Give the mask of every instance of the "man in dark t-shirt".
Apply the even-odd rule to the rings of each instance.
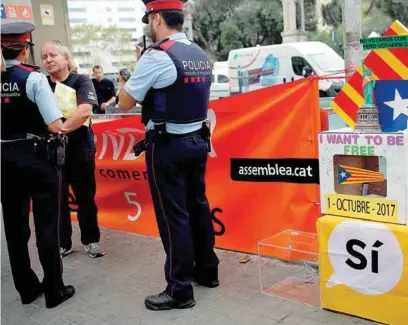
[[[69,142],[67,150],[68,152],[72,152],[74,158],[85,158],[94,159],[96,150],[95,146],[93,132],[91,123],[89,120],[89,127],[83,125],[68,135]],[[91,81],[87,76],[75,73],[69,73],[68,77],[64,80],[60,82],[76,91],[77,101],[77,105],[88,104],[92,105],[93,109],[98,106],[95,94],[95,90]],[[57,84],[52,80],[50,74],[47,78],[51,87],[54,92]]]
[[[116,92],[114,84],[111,80],[104,78],[103,68],[99,65],[95,65],[93,68],[93,73],[95,77],[92,81],[94,85],[96,91],[98,102],[99,107],[93,111],[96,114],[105,114],[106,110],[108,106],[116,103]]]
[[[64,89],[69,93],[76,93],[77,107],[71,114],[64,113],[64,106],[60,105],[66,118],[62,130],[68,137],[65,165],[63,171],[64,182],[61,214],[60,219],[60,244],[62,257],[72,253],[72,228],[68,201],[69,193],[69,185],[72,188],[77,206],[78,206],[77,215],[81,232],[81,241],[85,246],[85,250],[91,258],[100,257],[106,254],[99,248],[100,233],[97,220],[97,207],[95,201],[96,186],[95,175],[95,143],[90,118],[93,108],[98,106],[96,94],[92,81],[84,75],[69,72],[69,64],[70,56],[67,48],[58,42],[49,42],[44,45],[41,55],[44,67],[49,74],[48,79],[50,85],[54,92],[60,87],[69,89]]]

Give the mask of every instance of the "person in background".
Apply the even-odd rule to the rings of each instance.
[[[71,61],[70,72],[75,73],[80,73],[78,72],[79,70],[78,66],[74,60]]]
[[[104,114],[108,106],[116,103],[116,92],[114,84],[111,80],[104,78],[104,74],[103,69],[100,65],[95,65],[93,68],[94,79],[92,79],[93,84],[96,91],[98,102],[99,107],[93,112],[96,114]]]
[[[59,221],[60,175],[55,164],[49,160],[45,143],[52,133],[58,133],[63,127],[62,114],[45,76],[39,72],[39,68],[25,64],[29,56],[31,42],[30,33],[35,28],[33,24],[26,22],[2,23],[1,34],[2,66],[1,83],[1,200],[5,234],[14,284],[19,293],[23,304],[31,304],[44,292],[46,308],[53,308],[75,295],[75,289],[72,285],[65,286],[62,277],[63,269],[59,249],[58,225]],[[30,235],[29,217],[30,213],[30,198],[32,202],[37,248],[44,275],[42,284],[31,267],[28,246]]]
[[[81,232],[81,241],[90,257],[95,258],[105,256],[99,245],[100,235],[97,218],[98,210],[95,201],[96,188],[95,171],[95,157],[96,149],[94,141],[94,136],[91,122],[88,127],[84,124],[91,116],[93,107],[98,105],[94,87],[90,79],[84,75],[70,72],[71,62],[71,56],[68,49],[59,42],[53,42],[45,43],[41,53],[43,66],[49,74],[48,81],[54,93],[58,82],[73,89],[76,94],[77,108],[65,122],[63,132],[68,135],[64,181],[64,202],[60,226],[61,257],[72,253],[72,228],[68,201],[69,185],[71,185],[78,207],[77,215]]]
[[[166,254],[165,271],[167,286],[164,292],[145,298],[145,306],[152,310],[184,309],[193,307],[195,304],[192,280],[205,287],[213,288],[219,286],[218,273],[219,260],[214,250],[215,237],[206,190],[205,177],[208,152],[210,151],[208,119],[208,107],[212,72],[208,56],[201,48],[188,40],[183,30],[184,17],[183,10],[185,1],[161,1],[143,0],[146,5],[146,13],[142,21],[149,25],[149,31],[154,45],[141,56],[141,48],[137,47],[138,63],[120,96],[119,108],[123,110],[132,109],[137,102],[142,102],[142,121],[147,127],[147,140],[146,161],[149,184],[160,234]],[[200,69],[190,69],[188,62],[201,63]]]

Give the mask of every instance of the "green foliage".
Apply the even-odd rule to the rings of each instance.
[[[374,30],[383,32],[394,20],[399,20],[403,25],[408,25],[408,0],[362,0],[363,31],[369,31],[368,33]],[[322,5],[323,22],[329,26],[340,26],[342,23],[342,0],[331,0],[331,2],[325,5]]]
[[[370,0],[374,2],[375,6],[383,11],[390,17],[392,17],[392,20],[398,20],[403,24],[408,27],[408,1],[406,0]]]
[[[226,60],[228,56],[229,51],[236,48],[249,47],[261,45],[281,43],[282,39],[280,34],[283,28],[282,8],[280,0],[203,0],[196,5],[193,20],[193,25],[195,41],[210,54],[210,56],[217,60]]]
[[[306,31],[311,32],[315,32],[317,28],[316,6],[316,0],[304,0],[305,22],[305,27]]]
[[[116,65],[116,67],[123,68],[133,68],[136,63],[136,52],[135,54],[131,33],[116,26],[111,26],[107,27],[99,25],[83,24],[74,27],[72,30],[72,41],[73,45],[79,45],[87,48],[91,52],[91,56],[86,58],[86,64],[93,64],[98,61],[98,56],[93,57],[99,51],[107,53],[109,52],[115,55],[120,66]],[[129,61],[129,55],[135,59]]]
[[[363,15],[362,26],[362,37],[368,37],[372,31],[382,34],[388,29],[395,19],[390,16],[383,10],[374,6],[370,9],[370,5],[366,3],[367,4],[363,4],[363,13],[367,13]]]
[[[195,41],[204,48],[213,60],[226,60],[230,50],[240,48],[261,45],[279,44],[282,40],[281,35],[283,28],[282,5],[280,0],[196,0],[193,18],[193,25]],[[343,55],[342,4],[344,0],[333,0],[316,9],[316,0],[304,0],[305,8],[305,27],[309,35],[309,39],[324,42]],[[373,31],[383,33],[391,24],[396,19],[400,20],[404,25],[408,25],[408,0],[362,0],[362,34],[365,38]],[[324,24],[329,27],[327,31],[317,31],[316,10],[321,10]],[[298,10],[297,24],[300,28],[300,10]],[[337,42],[333,41],[333,30],[337,33]]]
[[[72,29],[72,40],[73,44],[86,45],[87,47],[99,49],[103,51],[116,50],[120,50],[128,47],[132,40],[131,33],[116,26],[112,26],[106,27],[100,25],[83,24],[76,26]]]
[[[251,47],[258,45],[263,45],[280,44],[282,41],[281,33],[283,30],[283,17],[281,0],[201,0],[196,2],[193,18],[193,25],[195,41],[203,48],[204,48],[213,60],[226,60],[230,50],[238,48]],[[316,31],[317,21],[315,12],[316,4],[316,0],[304,0],[305,8],[305,27],[307,31]],[[300,9],[298,11],[299,16],[300,18]]]
[[[193,18],[193,29],[195,41],[196,42],[211,55],[222,56],[218,54],[223,50],[224,46],[221,40],[221,32],[222,34],[221,24],[228,21],[234,12],[233,8],[243,3],[243,0],[200,0],[195,7]]]
[[[404,24],[408,24],[408,0],[362,0],[362,36],[367,38],[372,31],[376,32],[380,34],[384,33],[396,18]],[[337,30],[338,34],[338,42],[339,44],[338,49],[332,39],[332,31],[326,32],[318,32],[310,34],[310,39],[323,42],[327,44],[339,52],[339,54],[343,56],[343,40],[342,17],[342,0],[332,0],[328,4],[322,5],[321,11],[322,9],[323,22],[333,30]]]

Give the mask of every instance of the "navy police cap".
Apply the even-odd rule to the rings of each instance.
[[[173,10],[184,11],[184,3],[188,1],[189,0],[142,0],[146,6],[146,10],[145,14],[142,19],[142,22],[146,24],[148,23],[148,14],[152,12],[156,12],[162,10]]]
[[[34,45],[31,41],[31,37],[30,33],[35,29],[35,25],[31,23],[27,22],[8,22],[1,24],[1,42],[9,42],[25,44],[29,44]]]

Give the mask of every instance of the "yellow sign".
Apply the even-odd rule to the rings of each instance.
[[[398,201],[379,198],[348,195],[332,194],[326,194],[326,210],[328,214],[371,220],[376,221],[398,223]]]
[[[361,317],[387,324],[396,325],[408,325],[408,226],[381,223],[331,216],[326,216],[319,219],[317,224],[319,247],[321,303],[323,308]]]
[[[55,90],[55,97],[64,117],[69,118],[72,114],[78,107],[76,90],[59,82],[57,82]],[[83,125],[89,127],[90,122],[90,118],[88,118]]]

